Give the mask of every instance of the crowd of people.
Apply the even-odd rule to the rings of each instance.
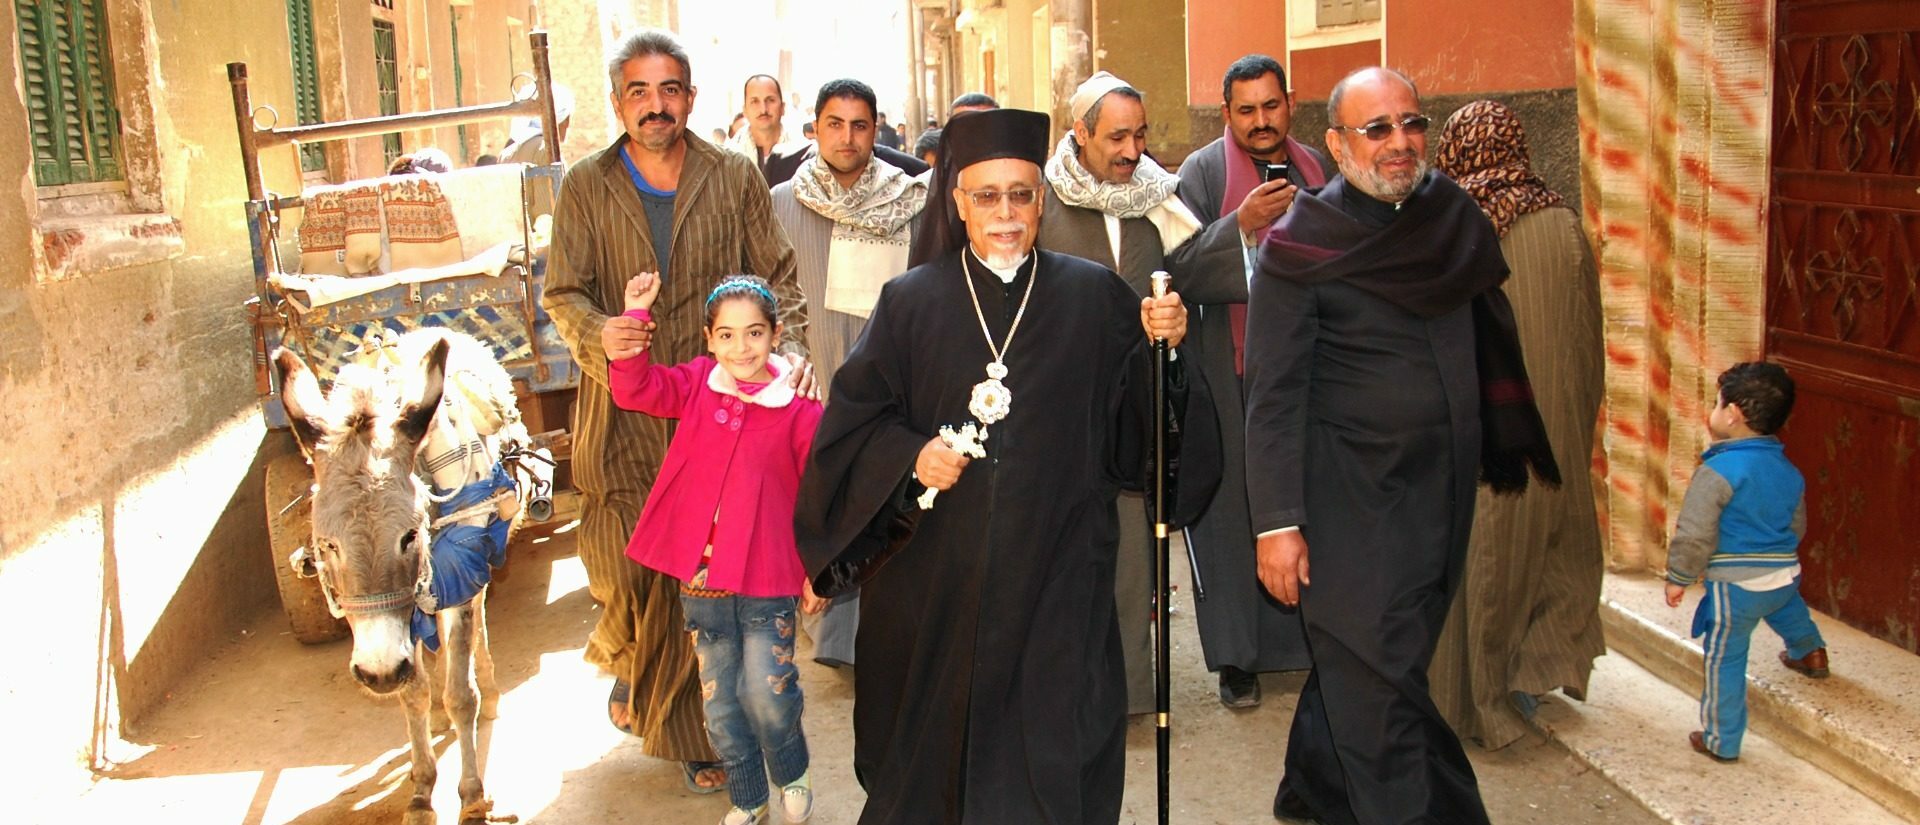
[[[821,664],[854,668],[854,769],[867,795],[861,823],[1116,823],[1121,807],[1127,716],[1151,709],[1154,522],[1187,536],[1204,657],[1228,708],[1260,704],[1260,673],[1306,670],[1272,807],[1281,820],[1356,823],[1488,821],[1462,740],[1504,747],[1546,691],[1582,698],[1599,642],[1600,543],[1587,469],[1601,382],[1597,279],[1576,215],[1530,170],[1525,136],[1511,110],[1490,101],[1462,108],[1440,128],[1436,153],[1414,79],[1383,67],[1354,71],[1331,90],[1325,155],[1290,134],[1295,102],[1282,65],[1260,54],[1235,61],[1221,80],[1223,134],[1169,171],[1147,154],[1149,115],[1141,90],[1104,71],[1087,78],[1069,100],[1070,125],[965,94],[908,149],[865,82],[841,78],[820,87],[804,134],[785,131],[785,89],[769,74],[744,80],[744,110],[709,142],[686,129],[697,91],[686,51],[666,32],[641,31],[619,42],[606,63],[621,135],[567,170],[556,206],[544,302],[584,374],[573,418],[574,479],[583,501],[577,548],[600,610],[585,656],[613,676],[608,718],[653,757],[681,762],[689,791],[730,795],[722,825],[806,821],[814,800],[797,658],[803,634]],[[1824,675],[1826,655],[1794,591],[1797,479],[1770,439],[1792,399],[1770,372],[1724,379],[1713,432],[1733,440],[1707,454],[1720,485],[1687,500],[1674,587],[1710,579],[1725,672],[1745,666],[1745,633],[1763,618],[1790,636],[1787,666]],[[1167,513],[1150,513],[1152,423],[1164,413],[1178,433]],[[1716,709],[1693,746],[1720,759],[1737,754],[1743,716]],[[1153,409],[1152,341],[1167,342],[1165,410]],[[1173,290],[1154,295],[1153,273],[1168,272]]]

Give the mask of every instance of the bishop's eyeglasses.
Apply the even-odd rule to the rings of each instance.
[[[1025,207],[1034,204],[1039,190],[1030,188],[1016,188],[1003,191],[994,189],[958,190],[965,194],[977,209],[993,209],[999,205],[1003,197],[1015,207]]]
[[[1336,125],[1332,128],[1364,134],[1369,140],[1377,142],[1387,140],[1396,129],[1411,137],[1425,134],[1431,123],[1431,119],[1423,115],[1413,115],[1397,121],[1383,119],[1370,122],[1363,126],[1352,126]]]

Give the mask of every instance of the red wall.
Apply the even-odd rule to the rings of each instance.
[[[1411,74],[1426,95],[1572,88],[1575,82],[1573,54],[1573,0],[1391,0],[1385,13],[1387,64]],[[1231,61],[1251,52],[1266,53],[1287,63],[1286,4],[1277,0],[1189,0],[1187,4],[1188,104],[1208,107],[1219,103],[1219,79]],[[1293,52],[1290,81],[1301,100],[1324,100],[1334,82],[1348,70],[1379,63],[1379,43],[1369,42]]]
[[[1380,42],[1375,39],[1357,43],[1296,51],[1292,52],[1292,64],[1290,80],[1296,99],[1304,101],[1326,101],[1335,83],[1354,70],[1380,64]]]
[[[1251,53],[1265,53],[1286,64],[1286,4],[1277,0],[1190,0],[1187,4],[1188,104],[1194,106],[1217,106],[1221,104],[1220,82],[1227,68],[1234,60]]]
[[[1389,2],[1386,14],[1387,64],[1414,77],[1423,94],[1476,93],[1568,88],[1575,86],[1572,0],[1418,0],[1414,2]]]

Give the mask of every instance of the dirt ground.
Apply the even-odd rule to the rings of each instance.
[[[148,821],[232,825],[397,823],[409,793],[407,741],[398,705],[368,699],[347,675],[348,641],[307,648],[292,640],[279,613],[265,613],[176,688],[168,703],[114,749],[117,764],[80,799],[29,801],[25,820],[52,822]],[[611,682],[581,661],[582,644],[596,613],[566,523],[517,543],[506,574],[491,594],[490,623],[503,694],[498,721],[482,723],[480,751],[496,814],[517,815],[521,822],[560,825],[717,822],[726,808],[725,795],[697,796],[683,789],[677,765],[643,757],[637,743],[606,724],[604,697]],[[1264,705],[1251,711],[1228,711],[1214,699],[1214,677],[1204,671],[1185,586],[1175,597],[1172,812],[1174,823],[1266,823],[1300,675],[1267,675]],[[1494,754],[1469,747],[1494,823],[1580,825],[1660,821],[1556,745],[1535,736]],[[808,663],[802,670],[818,806],[813,822],[830,825],[855,823],[863,796],[850,769],[852,674]],[[1155,821],[1154,728],[1144,717],[1131,725],[1124,824]],[[440,775],[434,806],[449,824],[457,810],[458,750],[449,731],[436,738]],[[1187,581],[1182,558],[1174,581]]]

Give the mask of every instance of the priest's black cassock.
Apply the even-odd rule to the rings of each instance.
[[[1558,481],[1521,360],[1509,306],[1498,286],[1508,275],[1494,232],[1474,201],[1444,176],[1433,172],[1399,208],[1371,197],[1339,177],[1317,193],[1303,193],[1265,241],[1250,297],[1246,342],[1248,494],[1256,533],[1298,525],[1307,543],[1311,585],[1301,587],[1301,608],[1313,661],[1289,736],[1283,785],[1331,825],[1398,822],[1485,823],[1487,819],[1465,751],[1428,696],[1426,672],[1463,566],[1478,479],[1491,481],[1497,491],[1525,486],[1529,463],[1542,479]]]
[[[1140,300],[1112,271],[1082,259],[1037,250],[1005,284],[966,249],[943,254],[887,283],[863,334],[836,375],[803,482],[795,519],[801,554],[821,596],[861,585],[864,609],[857,642],[854,767],[869,795],[860,824],[905,823],[1112,823],[1118,820],[1124,776],[1125,696],[1113,596],[1117,525],[1113,502],[1117,489],[1144,486],[1152,440],[1148,340],[1140,324]],[[1038,280],[1006,357],[1012,411],[989,429],[986,458],[973,460],[928,511],[913,501],[924,489],[911,478],[917,455],[942,426],[970,421],[969,398],[992,357],[967,288],[963,255],[993,340],[1004,340],[1031,277]],[[1218,442],[1204,388],[1185,386],[1177,360],[1169,405],[1180,419],[1205,429],[1185,432],[1176,519],[1198,511],[1218,481]]]

